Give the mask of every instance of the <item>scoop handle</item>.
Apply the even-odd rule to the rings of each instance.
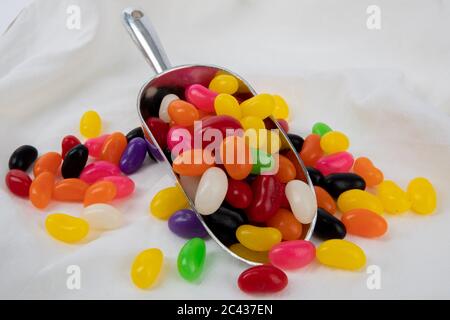
[[[123,22],[129,34],[148,62],[158,74],[170,68],[170,62],[160,41],[155,30],[150,23],[141,10],[134,8],[128,8],[123,11]]]

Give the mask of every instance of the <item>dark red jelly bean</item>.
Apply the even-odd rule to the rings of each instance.
[[[257,294],[260,293],[273,293],[278,292],[282,290],[286,287],[288,283],[288,279],[285,273],[281,270],[273,266],[269,265],[262,265],[258,266],[252,267],[246,270],[239,276],[238,281],[238,285],[241,290],[247,293]]]
[[[290,209],[290,205],[285,193],[285,190],[286,184],[281,184],[281,189],[280,194],[281,192],[281,197],[280,206],[281,208]]]
[[[61,172],[62,176],[66,179],[71,178],[78,178],[85,166],[88,158],[89,152],[88,148],[82,144],[77,145],[79,146],[74,147],[67,153],[65,157],[61,168]]]
[[[265,222],[273,216],[279,208],[282,200],[282,185],[276,177],[272,175],[258,175],[252,184],[253,199],[251,205],[245,210],[251,222]]]
[[[323,240],[336,239],[341,239],[345,238],[346,234],[346,227],[341,221],[325,210],[321,208],[318,208],[316,222],[314,230],[314,236],[315,236]]]
[[[154,137],[161,148],[161,149],[165,149],[167,145],[167,136],[169,129],[169,125],[160,119],[155,117],[151,117],[147,119],[146,123]]]
[[[28,174],[21,170],[15,169],[11,169],[7,174],[5,178],[6,185],[11,192],[16,195],[22,197],[29,197],[29,189],[32,181]]]
[[[144,140],[144,133],[142,127],[138,127],[132,130],[127,133],[126,138],[128,143],[133,139],[137,137],[143,138]]]
[[[35,147],[28,145],[23,145],[16,149],[11,155],[9,159],[9,169],[18,169],[24,171],[26,171],[35,160],[36,160],[38,153],[37,149]]]
[[[229,179],[228,183],[228,187],[225,199],[229,204],[235,208],[243,209],[247,208],[250,204],[252,200],[252,191],[249,185],[244,181]]]
[[[76,137],[72,135],[68,135],[64,137],[61,143],[62,150],[61,155],[63,159],[64,159],[67,153],[68,152],[73,148],[78,145],[81,144],[80,140]]]

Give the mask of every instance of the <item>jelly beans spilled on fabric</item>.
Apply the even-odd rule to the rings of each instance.
[[[142,289],[146,289],[154,285],[158,278],[160,274],[163,267],[164,260],[164,256],[161,250],[156,248],[152,248],[143,251],[136,256],[132,264],[130,274],[132,281],[138,288]]]
[[[37,159],[38,153],[37,149],[35,147],[28,145],[23,145],[16,149],[11,155],[9,159],[8,166],[10,170],[15,169],[21,170],[26,172],[33,162]]]
[[[196,280],[200,277],[202,273],[204,268],[204,264],[206,256],[206,248],[204,240],[200,238],[193,238],[185,243],[185,244],[179,252],[177,262],[179,274],[186,280],[191,282]]]
[[[387,232],[388,226],[387,221],[383,217],[378,214],[366,209],[354,209],[344,213],[341,218],[342,223],[344,224],[348,233],[362,237],[371,238],[375,238],[383,236]]]
[[[28,174],[21,170],[17,169],[11,169],[7,174],[5,178],[5,182],[9,190],[14,194],[20,197],[28,198],[29,194],[30,187],[32,183],[32,181]]]
[[[312,262],[315,258],[316,250],[314,246],[311,242],[303,240],[294,240],[280,243],[272,247],[269,253],[269,257],[271,264],[281,269],[287,270],[291,270],[301,268],[306,266]]]
[[[183,209],[176,212],[169,218],[168,225],[170,230],[175,234],[183,238],[191,239],[196,237],[201,238],[205,238],[208,234],[203,225],[195,213],[191,210],[187,209]]]
[[[365,254],[362,249],[355,244],[351,242],[344,240],[336,239],[328,240],[322,243],[317,247],[316,251],[316,255],[317,259],[320,263],[330,267],[341,269],[350,270],[357,270],[362,268],[366,263],[366,258]]]
[[[421,214],[430,214],[434,212],[436,208],[437,203],[436,196],[436,192],[433,186],[427,179],[422,177],[418,177],[410,181],[407,188],[407,193],[408,197],[411,202],[411,207],[412,211]]]
[[[89,226],[88,222],[83,219],[71,216],[66,214],[60,213],[57,213],[48,215],[45,222],[45,226],[47,231],[51,236],[60,241],[68,243],[75,243],[80,241],[84,239],[87,235],[89,231]]]
[[[81,118],[79,128],[80,128],[80,132],[84,137],[89,138],[93,138],[99,136],[101,132],[102,128],[102,121],[99,115],[96,111],[91,110],[84,113]]]
[[[166,188],[158,192],[154,197],[151,202],[150,207],[150,212],[157,218],[165,220],[169,219],[172,214],[179,210],[187,208],[188,204],[188,201],[180,186],[177,186]]]
[[[273,266],[269,265],[262,265],[258,266],[252,267],[246,270],[239,276],[238,281],[238,285],[241,290],[247,293],[254,294],[265,294],[278,292],[282,290],[286,287],[288,283],[288,279],[285,273],[281,270]]]

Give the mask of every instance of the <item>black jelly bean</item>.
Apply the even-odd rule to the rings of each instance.
[[[324,240],[335,239],[343,239],[346,235],[346,227],[341,221],[325,210],[321,208],[318,208],[316,222],[314,230],[314,236]]]
[[[36,159],[38,155],[38,152],[36,148],[30,145],[22,145],[14,151],[11,155],[9,159],[9,170],[16,169],[26,171]]]
[[[61,169],[61,173],[64,179],[71,178],[78,178],[85,166],[88,158],[88,149],[83,144],[79,144],[68,151],[64,159]]]
[[[138,127],[134,129],[127,133],[126,138],[128,143],[134,138],[138,137],[143,138],[144,138],[144,133],[142,127]]]
[[[337,198],[344,192],[353,189],[357,189],[364,190],[366,186],[364,179],[360,176],[354,173],[337,173],[335,174],[331,174],[326,176],[324,180],[323,187],[332,197]]]
[[[163,152],[170,164],[172,165],[173,163],[172,155],[171,150],[170,150],[166,148],[166,149],[163,150]]]
[[[305,169],[307,169],[309,176],[314,186],[323,186],[325,177],[323,175],[320,171],[312,167],[308,167]]]
[[[238,227],[244,224],[248,224],[248,219],[243,211],[225,206],[221,206],[217,211],[210,215],[204,216],[204,220],[208,227],[217,238],[227,247],[233,244],[238,242],[236,235],[236,231]]]
[[[290,140],[295,148],[297,152],[300,152],[303,146],[304,140],[301,136],[295,134],[289,133],[287,134]]]

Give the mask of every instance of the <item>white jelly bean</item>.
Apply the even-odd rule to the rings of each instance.
[[[220,206],[224,200],[228,187],[228,181],[227,176],[223,170],[216,167],[212,167],[205,171],[202,176],[199,183],[195,197],[195,206],[197,210],[200,214],[207,215],[211,214],[218,210]]]
[[[174,100],[179,100],[179,97],[174,94],[169,94],[165,96],[164,97],[161,102],[159,112],[159,118],[165,122],[168,123],[172,120],[171,119],[168,112],[168,108],[171,102],[176,101]]]
[[[88,221],[91,228],[96,229],[108,230],[115,229],[121,226],[123,221],[122,214],[119,210],[114,207],[110,205],[101,203],[96,203],[98,204],[93,204],[84,208],[82,212],[81,217]]]
[[[315,197],[310,188],[308,184],[300,180],[292,180],[287,183],[285,190],[285,193],[293,213],[295,216],[301,223],[306,224],[311,223],[315,216],[317,211],[317,203]]]

